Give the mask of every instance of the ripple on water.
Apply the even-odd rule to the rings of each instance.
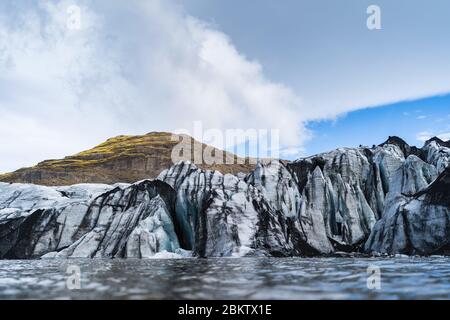
[[[175,299],[450,299],[450,259],[443,257],[427,258],[362,259],[352,258],[314,258],[310,259],[296,258],[259,258],[198,260],[194,259],[154,260],[88,260],[84,259],[19,261],[0,261],[0,299]],[[381,290],[371,290],[367,288],[367,268],[371,264],[379,267],[381,272]],[[67,269],[71,265],[78,265],[81,271],[81,290],[68,290],[66,283],[68,278]]]

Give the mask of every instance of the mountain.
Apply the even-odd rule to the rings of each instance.
[[[181,161],[160,173],[156,179],[127,184],[122,183],[113,185],[85,184],[57,187],[0,183],[0,259],[85,257],[90,258],[132,258],[262,256],[325,256],[343,253],[431,255],[436,254],[450,254],[450,174],[449,170],[450,152],[446,142],[431,139],[421,149],[411,147],[398,137],[391,137],[384,143],[374,147],[343,148],[286,163],[275,160],[261,162],[246,175],[223,174],[219,171],[203,169],[187,161]]]
[[[191,143],[192,150],[203,150],[209,146],[205,145],[187,136],[181,136],[163,132],[153,132],[148,134],[139,136],[119,136],[108,140],[92,149],[58,160],[50,160],[44,161],[33,167],[21,169],[11,173],[0,175],[0,181],[5,182],[28,183],[51,186],[56,185],[68,185],[80,183],[105,183],[110,184],[118,182],[124,182],[131,183],[139,180],[155,178],[161,171],[168,168],[172,165],[171,154],[173,149],[180,141],[187,141]],[[229,153],[224,153],[224,159],[235,159],[234,164],[212,165],[199,165],[202,169],[219,170],[224,173],[237,173],[242,172],[247,173],[256,166],[251,165],[249,159],[243,159]],[[183,157],[187,161],[193,161],[193,153]],[[222,151],[212,148],[212,154]]]

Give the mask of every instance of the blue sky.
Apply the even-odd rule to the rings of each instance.
[[[183,5],[193,14],[215,25],[231,36],[236,46],[249,57],[256,57],[273,78],[288,83],[298,91],[311,107],[332,106],[337,109],[361,109],[355,112],[343,113],[332,119],[307,122],[307,127],[311,130],[312,138],[304,144],[302,154],[311,154],[328,150],[341,146],[371,145],[381,143],[390,135],[399,135],[412,145],[422,145],[424,136],[439,135],[450,138],[450,96],[445,94],[450,82],[450,74],[438,76],[435,85],[428,86],[426,82],[433,82],[433,68],[449,70],[450,44],[446,39],[446,30],[450,30],[448,15],[450,5],[449,1],[320,1],[285,0],[281,3],[272,0],[226,1],[182,0]],[[381,7],[383,30],[369,32],[365,26],[365,10],[372,3]],[[330,82],[325,91],[318,82]],[[409,84],[414,90],[404,90]],[[345,86],[342,94],[335,93]],[[349,89],[354,90],[354,94],[348,94]],[[444,94],[434,96],[435,92]],[[328,94],[331,99],[324,98]]]
[[[87,149],[113,136],[124,134],[142,134],[152,131],[192,131],[194,121],[202,121],[204,129],[280,129],[281,157],[294,158],[339,147],[381,143],[389,135],[400,135],[413,145],[431,135],[449,136],[450,44],[448,40],[450,2],[446,0],[375,0],[285,0],[281,2],[273,0],[152,0],[146,1],[96,0],[6,0],[0,2],[0,146],[0,172],[6,172],[47,159],[58,158]],[[373,3],[381,8],[382,30],[368,30],[366,9]],[[80,8],[81,26],[75,30],[68,27],[68,8],[74,4]]]
[[[264,68],[265,74],[276,81],[285,83],[295,90],[310,109],[333,109],[338,111],[383,105],[402,100],[431,96],[448,92],[450,88],[450,43],[448,39],[450,2],[445,0],[426,1],[422,0],[348,0],[344,1],[326,0],[305,1],[293,0],[276,1],[272,0],[223,1],[177,0],[188,12],[212,24],[230,36],[238,50],[250,59],[257,59]],[[366,26],[366,8],[373,3],[381,8],[382,30],[369,31]]]
[[[438,136],[445,140],[450,140],[450,94],[411,101],[406,101],[389,105],[355,111],[339,117],[334,120],[312,122],[308,124],[308,128],[313,132],[313,137],[305,146],[305,152],[311,154],[319,153],[339,147],[356,147],[360,145],[372,146],[373,144],[377,145],[385,141],[387,137],[395,135],[401,137],[411,145],[422,146],[425,140],[433,136]]]

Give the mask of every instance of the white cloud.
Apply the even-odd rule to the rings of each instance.
[[[450,132],[446,132],[434,133],[431,131],[421,131],[423,132],[419,132],[416,136],[416,139],[419,141],[424,142],[428,140],[433,137],[437,137],[444,141],[446,141],[450,140]]]
[[[416,134],[416,140],[423,142],[424,142],[430,139],[434,135],[431,132],[427,131],[423,131]]]
[[[8,171],[46,159],[58,157],[80,151],[116,134],[136,134],[159,130],[191,129],[193,121],[202,120],[205,128],[280,129],[282,148],[293,150],[304,142],[307,136],[299,97],[286,86],[272,81],[265,76],[261,65],[240,54],[227,35],[200,21],[185,14],[180,8],[158,0],[147,2],[140,1],[122,2],[98,1],[94,3],[81,0],[82,29],[76,31],[67,29],[67,8],[73,2],[64,1],[42,1],[32,7],[21,4],[6,14],[6,7],[0,5],[0,59],[0,156],[0,171]]]
[[[305,49],[306,55],[295,54],[296,60],[305,62],[298,65],[288,63],[290,69],[303,74],[301,82],[289,81],[298,87],[296,91],[267,77],[261,64],[244,56],[225,33],[187,14],[171,0],[131,1],[109,0],[88,1],[50,0],[37,1],[20,0],[0,2],[0,146],[0,172],[9,171],[50,158],[57,158],[83,150],[118,134],[142,134],[150,131],[192,129],[194,121],[202,120],[204,129],[280,129],[282,155],[293,157],[302,150],[302,144],[311,137],[304,125],[308,120],[330,118],[361,107],[446,91],[448,87],[448,73],[440,67],[431,69],[432,74],[422,71],[430,69],[426,63],[417,63],[413,69],[409,63],[400,63],[395,59],[372,59],[361,53],[356,60],[341,56],[333,50],[311,46]],[[67,7],[75,2],[81,6],[82,30],[76,31],[67,29]],[[394,51],[389,45],[384,52],[390,57]],[[300,33],[302,41],[308,39],[308,34]],[[314,37],[312,45],[323,42]],[[432,88],[428,87],[429,79],[434,79]],[[369,47],[378,56],[377,47]],[[382,34],[391,37],[396,32]],[[326,44],[335,48],[335,42]],[[378,41],[369,40],[376,46]],[[404,114],[413,116],[413,112]]]

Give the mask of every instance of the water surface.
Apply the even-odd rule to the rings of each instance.
[[[92,260],[82,259],[62,260],[0,261],[0,299],[450,299],[450,257],[426,258],[275,258],[210,259],[206,260],[189,259],[153,260]],[[380,268],[381,276],[381,290],[373,290],[367,288],[368,266],[376,266]],[[78,266],[81,271],[80,290],[69,290],[67,286],[68,266]]]

